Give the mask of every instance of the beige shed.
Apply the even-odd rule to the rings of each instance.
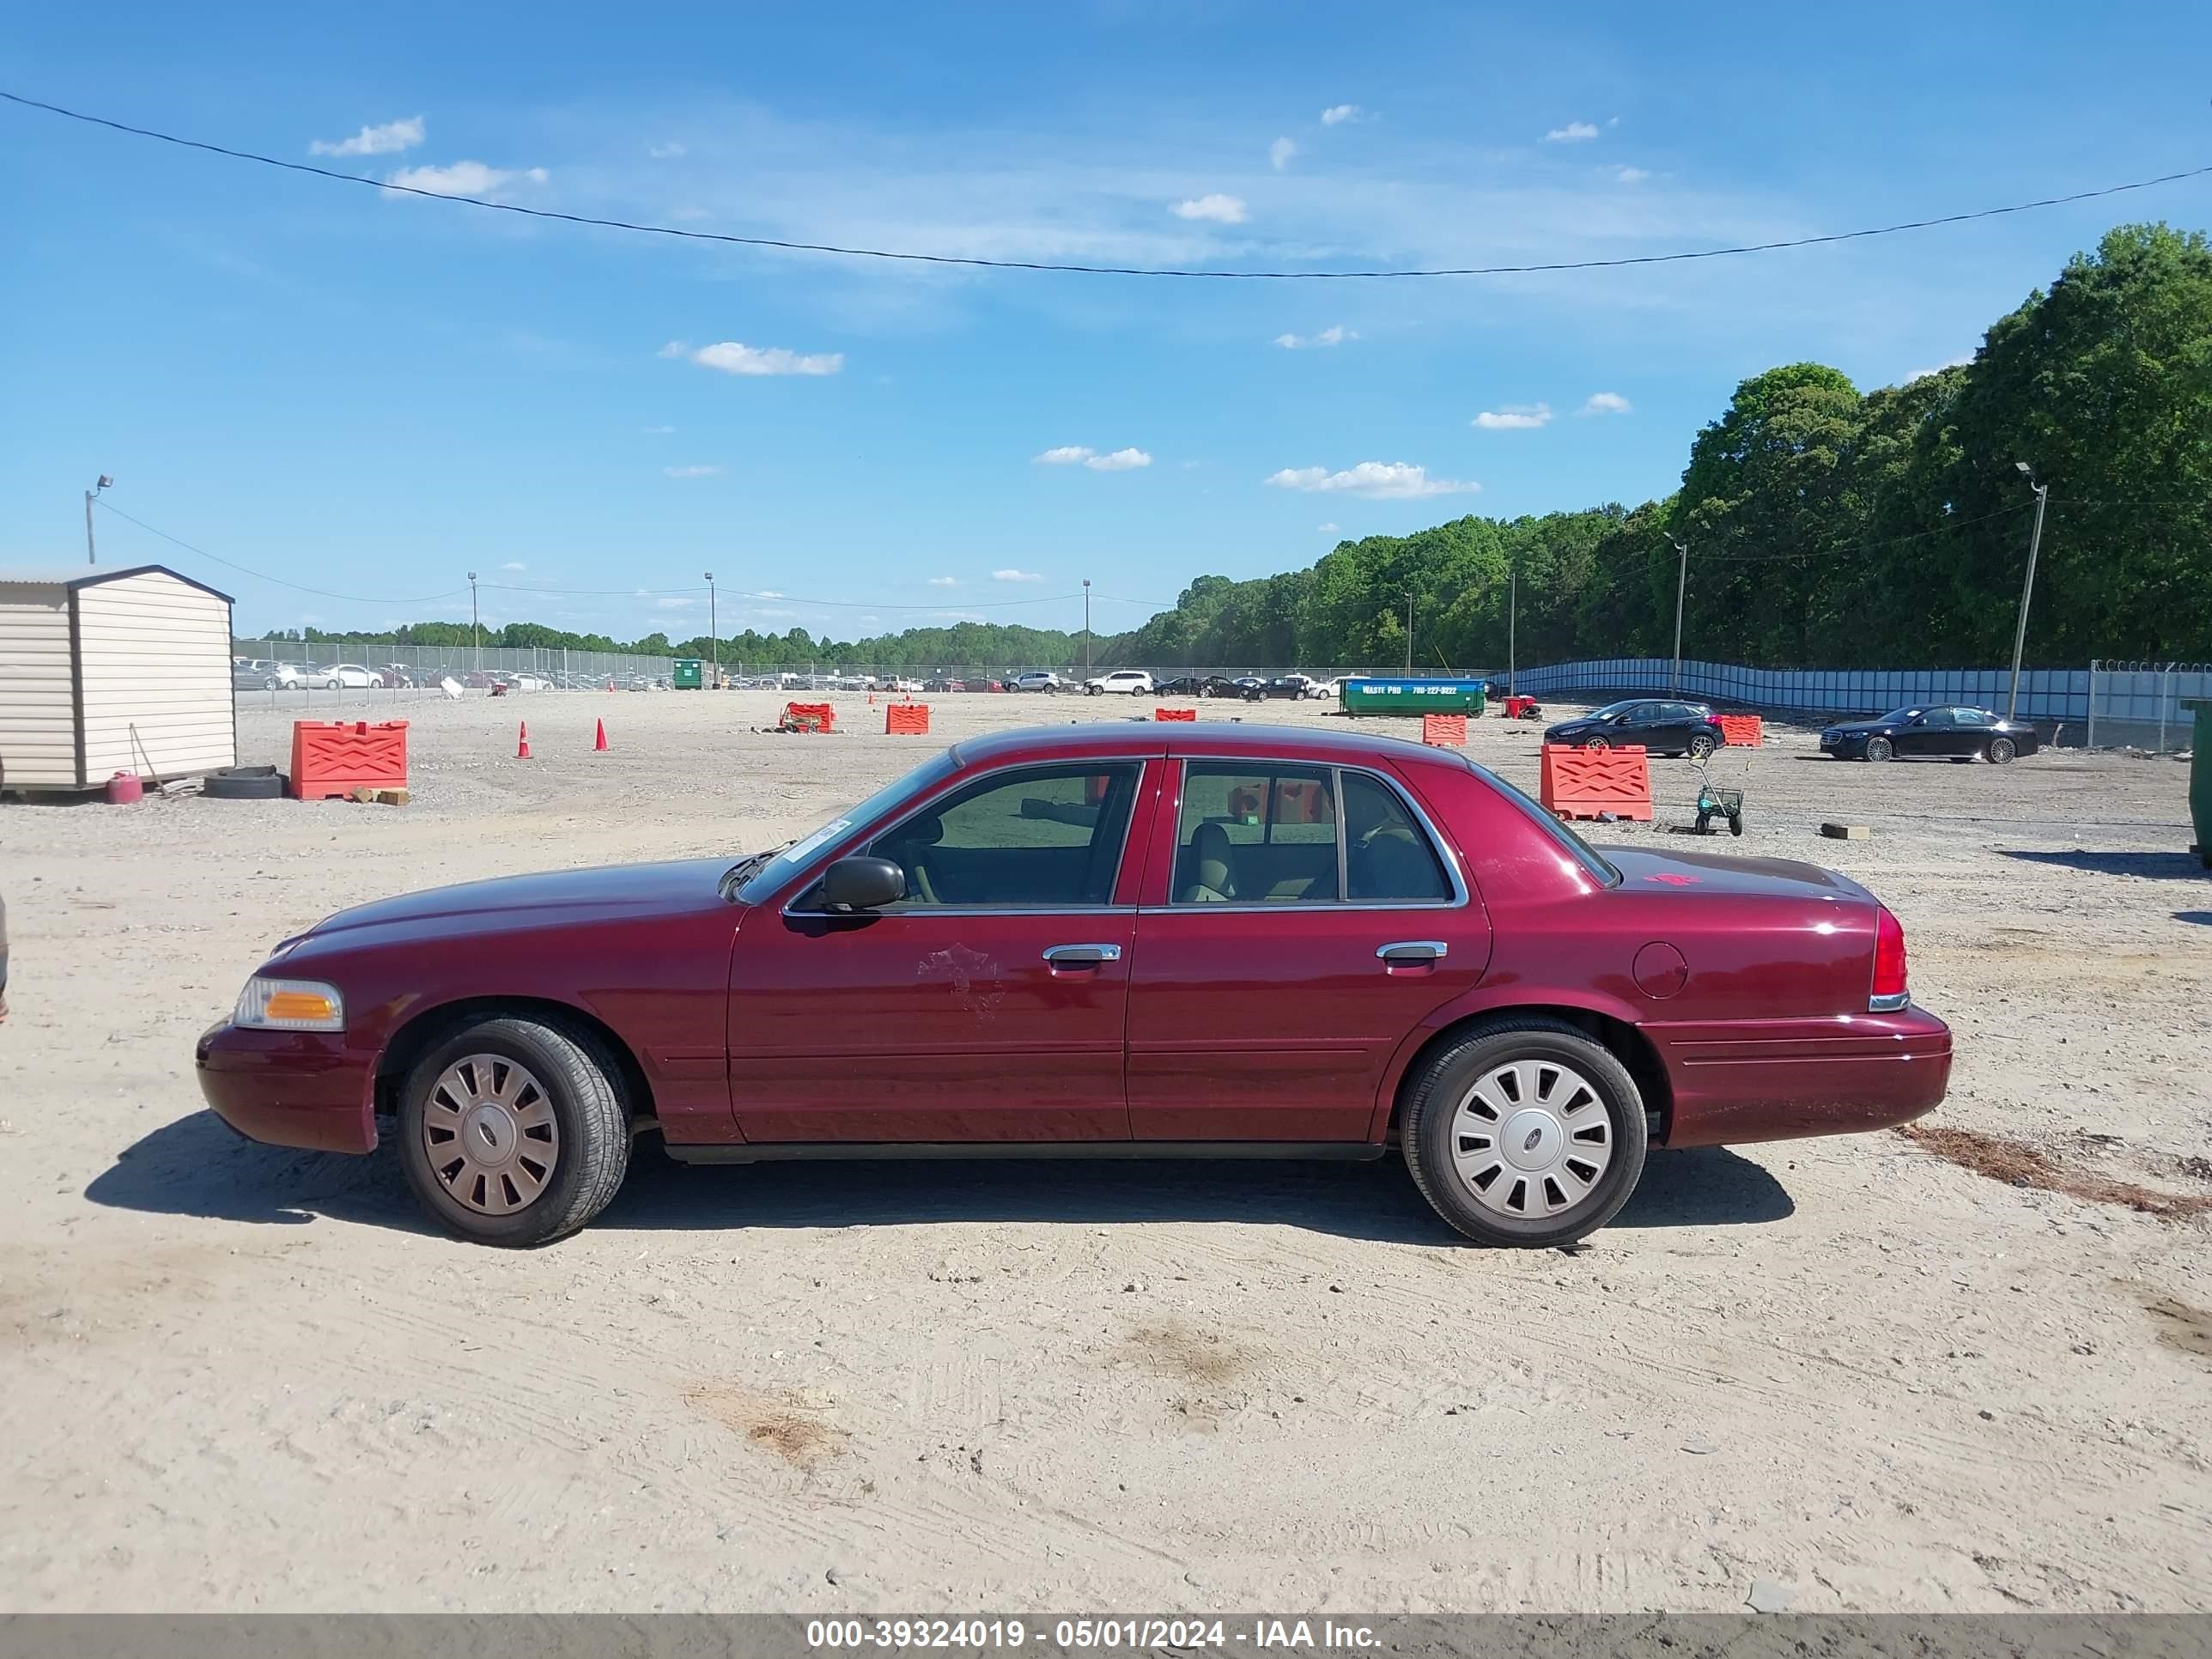
[[[236,765],[236,731],[232,686],[230,597],[159,565],[69,574],[0,576],[0,791],[68,791],[99,787],[118,771],[161,780]]]

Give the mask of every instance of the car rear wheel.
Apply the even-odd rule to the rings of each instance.
[[[1892,758],[1893,751],[1892,743],[1885,738],[1876,737],[1869,739],[1865,746],[1865,758],[1869,762],[1887,762]]]
[[[1406,1086],[1401,1146],[1418,1188],[1444,1220],[1468,1238],[1490,1245],[1539,1249],[1575,1243],[1607,1223],[1625,1204],[1640,1179],[1649,1140],[1644,1103],[1632,1076],[1615,1056],[1571,1024],[1541,1016],[1518,1016],[1486,1022],[1425,1060]]]
[[[629,1112],[617,1067],[596,1042],[582,1033],[530,1018],[496,1017],[474,1022],[436,1045],[417,1063],[406,1082],[401,1103],[401,1156],[408,1182],[425,1210],[446,1230],[471,1242],[526,1248],[556,1239],[585,1225],[612,1200],[626,1172],[631,1139]]]
[[[1716,744],[1710,736],[1704,734],[1696,734],[1690,738],[1686,752],[1689,758],[1697,762],[1702,762],[1709,758],[1715,750]]]
[[[2016,746],[2011,739],[2000,736],[1990,740],[1985,751],[1987,760],[1993,764],[2007,764],[2015,757]]]

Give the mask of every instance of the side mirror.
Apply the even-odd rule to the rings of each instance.
[[[900,866],[890,860],[876,857],[855,856],[837,860],[828,866],[822,881],[822,902],[827,908],[841,911],[870,910],[897,902],[906,895],[905,874]]]

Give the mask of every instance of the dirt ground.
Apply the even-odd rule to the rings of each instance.
[[[2203,1610],[2212,1606],[2212,1234],[2185,1202],[2212,1190],[2212,884],[2189,856],[2185,765],[2072,752],[1990,766],[1830,764],[1800,731],[1716,764],[1750,790],[1750,833],[1721,848],[1829,862],[1869,884],[1905,921],[1917,999],[1954,1022],[1960,1054],[1939,1140],[1886,1135],[1655,1156],[1623,1216],[1573,1255],[1463,1249],[1424,1207],[1400,1164],[675,1166],[646,1147],[615,1207],[580,1237],[526,1255],[451,1243],[421,1224],[393,1161],[295,1153],[240,1143],[200,1108],[190,1050],[276,940],[347,904],[425,885],[531,869],[744,850],[800,833],[927,753],[854,695],[835,698],[852,736],[767,736],[770,694],[555,694],[411,704],[415,802],[405,809],[199,801],[0,808],[15,1014],[0,1030],[0,1610],[1734,1609],[1755,1578],[1794,1586],[1798,1610]],[[1127,703],[980,696],[936,699],[939,738],[1030,720],[1129,717]],[[1488,719],[1472,752],[1533,790],[1538,731]],[[242,759],[283,759],[289,713],[246,708]],[[1660,762],[1661,820],[1686,821],[1690,771]],[[1820,840],[1826,816],[1873,825],[1869,842]],[[512,758],[519,716],[538,757]]]

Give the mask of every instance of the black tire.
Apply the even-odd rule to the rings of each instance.
[[[279,681],[274,677],[270,677],[265,678],[263,684],[263,689],[272,691],[276,690],[279,685]]]
[[[631,1143],[630,1115],[619,1067],[597,1039],[585,1031],[538,1019],[495,1016],[470,1023],[440,1042],[420,1060],[404,1085],[399,1118],[400,1158],[410,1186],[426,1212],[447,1231],[468,1241],[508,1248],[526,1248],[550,1242],[580,1229],[612,1201],[626,1174]],[[431,1094],[447,1067],[474,1054],[516,1060],[541,1083],[558,1131],[558,1152],[542,1191],[524,1206],[501,1216],[481,1212],[457,1199],[434,1167],[423,1127]]]
[[[1715,750],[1716,745],[1709,735],[1698,734],[1690,738],[1686,753],[1690,759],[1696,762],[1705,761]]]
[[[289,780],[273,766],[227,768],[205,775],[200,793],[204,799],[234,800],[280,799],[284,796]]]
[[[1893,745],[1886,738],[1875,737],[1867,740],[1863,753],[1864,759],[1870,763],[1886,763],[1893,757]]]
[[[1999,765],[2007,764],[2015,757],[2016,746],[2010,738],[2000,736],[1990,739],[1984,755],[1990,763]]]
[[[1581,746],[1587,750],[1607,750],[1612,746],[1608,738],[1601,735],[1587,736],[1583,741]]]
[[[1086,696],[1095,696],[1103,695],[1103,688],[1097,685],[1086,685],[1085,689]]]
[[[1424,1060],[1405,1084],[1400,1139],[1415,1185],[1441,1218],[1465,1237],[1488,1246],[1555,1248],[1578,1241],[1612,1220],[1632,1193],[1642,1173],[1649,1140],[1644,1104],[1632,1077],[1614,1055],[1573,1026],[1548,1016],[1509,1015],[1483,1022]],[[1612,1158],[1583,1196],[1554,1216],[1514,1217],[1477,1200],[1455,1168],[1453,1142],[1456,1110],[1480,1080],[1501,1065],[1517,1060],[1553,1061],[1579,1075],[1603,1109]]]
[[[1739,812],[1729,818],[1729,832],[1731,836],[1741,836],[1744,831],[1742,815]]]

